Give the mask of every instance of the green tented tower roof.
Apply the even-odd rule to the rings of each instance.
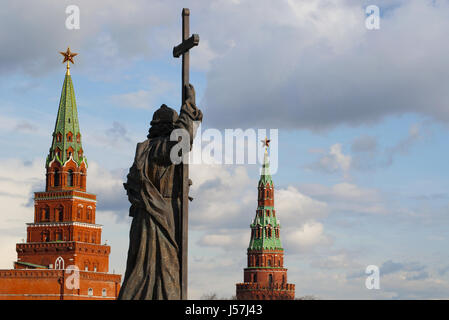
[[[274,186],[270,171],[269,160],[267,148],[265,148],[264,160],[258,185],[258,205],[255,218],[251,224],[252,233],[248,250],[262,250],[266,249],[277,250],[283,250],[279,232],[280,230],[280,222],[276,215],[274,204]]]
[[[75,162],[79,165],[84,161],[87,163],[83,153],[78,118],[77,108],[74,89],[68,66],[63,84],[55,127],[52,137],[52,142],[46,164],[47,166],[53,160],[57,161],[62,165],[72,157]]]

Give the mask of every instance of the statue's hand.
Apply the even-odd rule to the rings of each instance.
[[[193,85],[191,84],[185,86],[186,101],[189,101],[191,104],[196,105],[195,100],[195,90]]]

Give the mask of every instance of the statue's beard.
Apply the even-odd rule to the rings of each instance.
[[[149,135],[148,133],[147,138],[153,138],[165,136],[169,136],[173,130],[174,128],[174,124],[172,123],[160,123],[162,124],[157,124],[150,127],[149,131]]]

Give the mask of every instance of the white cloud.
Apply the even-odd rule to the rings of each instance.
[[[157,109],[163,103],[161,98],[168,94],[173,94],[174,90],[177,88],[174,83],[159,78],[152,75],[149,79],[149,85],[148,89],[143,90],[143,89],[133,92],[114,95],[111,98],[112,102],[117,105],[121,107],[128,108],[151,109]]]
[[[31,203],[32,191],[41,191],[45,175],[42,161],[36,160],[29,162],[24,162],[18,159],[2,159],[0,162],[0,210],[2,214],[0,218],[0,268],[12,268],[12,262],[16,260],[15,244],[19,242],[26,237],[26,222],[32,222],[34,219],[34,208]]]
[[[241,254],[245,252],[245,250],[249,243],[250,234],[249,229],[227,229],[223,230],[216,230],[214,234],[209,232],[202,236],[198,243],[199,246],[214,247],[226,250],[230,250],[234,251],[233,254]]]
[[[285,189],[281,189],[275,190],[275,204],[276,210],[282,225],[299,226],[308,221],[319,219],[326,217],[328,213],[328,205],[324,202],[318,201],[300,192],[293,186],[290,186]]]
[[[328,246],[332,244],[332,239],[324,233],[324,227],[322,223],[316,222],[307,222],[300,228],[287,228],[283,234],[286,250],[287,252],[291,253],[295,253],[308,251],[313,249],[319,246]]]
[[[344,177],[348,179],[349,173],[350,168],[351,170],[352,157],[349,155],[345,155],[342,150],[342,146],[339,142],[331,146],[328,152],[321,156],[319,160],[307,166],[308,169],[318,170],[330,173],[342,172]],[[312,151],[316,154],[316,149]]]
[[[302,185],[300,189],[305,193],[328,204],[330,212],[342,212],[365,213],[384,214],[389,212],[388,207],[386,205],[387,199],[379,190],[370,188],[365,188],[352,183],[342,182],[332,186],[328,186],[317,184]]]

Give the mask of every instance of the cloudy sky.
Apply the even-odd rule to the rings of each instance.
[[[25,223],[33,220],[32,192],[44,189],[45,160],[51,141],[65,69],[59,52],[69,47],[79,53],[71,70],[75,89],[84,149],[89,162],[88,190],[98,196],[97,222],[104,225],[103,237],[112,247],[110,271],[124,273],[129,231],[128,203],[122,184],[133,159],[136,143],[145,140],[152,112],[163,103],[179,109],[180,93],[180,60],[172,58],[172,47],[180,42],[182,7],[191,8],[191,31],[200,34],[200,45],[191,53],[191,81],[197,90],[197,101],[204,114],[201,130],[250,129],[278,129],[276,187],[276,209],[282,225],[281,235],[286,254],[289,282],[296,283],[296,296],[313,295],[323,299],[364,299],[449,298],[449,257],[447,253],[449,218],[449,153],[447,147],[449,116],[449,0],[236,0],[153,1],[22,1],[3,1],[0,13],[0,268],[11,268],[16,257],[15,244],[27,235]],[[235,295],[235,283],[242,281],[251,219],[255,216],[259,164],[229,165],[196,164],[191,166],[193,201],[190,208],[189,294],[192,299],[214,291],[222,298]],[[380,290],[368,290],[365,286],[365,267],[376,264],[380,269]],[[80,30],[68,30],[65,26],[67,5],[77,5],[80,9]],[[376,4],[380,9],[380,30],[367,30],[365,7]],[[197,139],[197,148],[206,149],[209,142]]]

